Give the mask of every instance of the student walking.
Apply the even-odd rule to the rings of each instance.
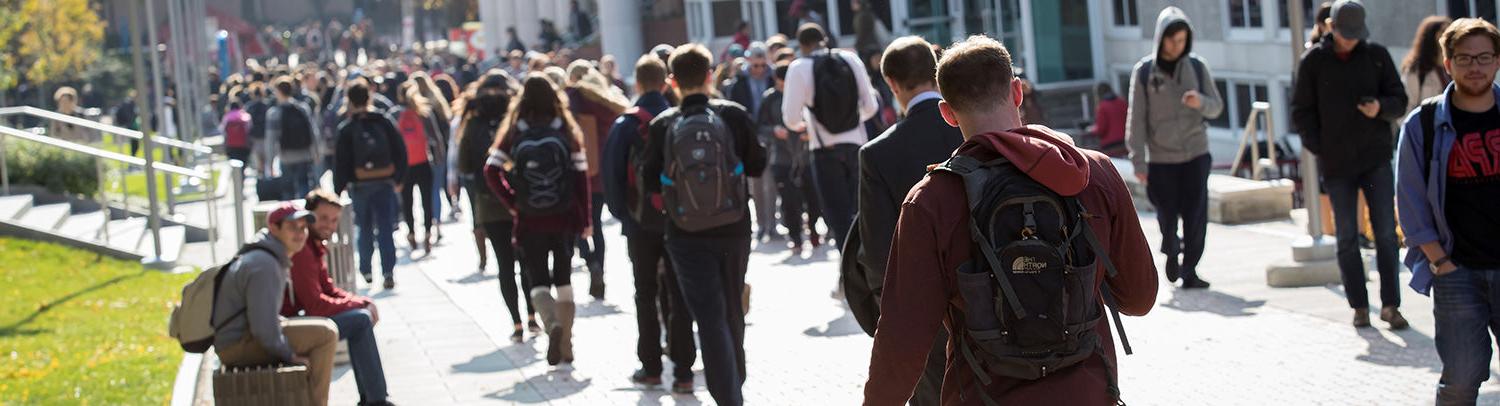
[[[1394,176],[1391,164],[1394,142],[1391,121],[1405,113],[1406,94],[1389,53],[1384,46],[1367,40],[1369,31],[1365,24],[1365,8],[1359,1],[1341,0],[1332,5],[1330,21],[1331,32],[1304,53],[1298,69],[1292,107],[1292,120],[1302,138],[1303,147],[1318,156],[1318,164],[1333,207],[1337,239],[1337,254],[1347,300],[1353,311],[1352,325],[1368,328],[1370,312],[1364,261],[1358,242],[1358,195],[1362,191],[1367,199],[1377,249],[1376,264],[1380,275],[1381,319],[1395,329],[1406,329],[1407,322],[1399,311],[1400,304],[1398,243],[1394,228]]]
[[[294,97],[302,94],[294,84],[290,76],[282,76],[275,81],[276,104],[266,110],[265,133],[265,156],[269,158],[279,160],[282,176],[289,178],[291,196],[303,196],[314,188],[318,181],[313,170],[314,161],[316,157],[320,156],[317,150],[318,127],[313,125],[311,108]]]
[[[526,272],[520,273],[518,286],[516,265],[518,258],[513,240],[514,217],[485,182],[483,168],[495,135],[499,130],[512,101],[513,84],[509,78],[499,73],[488,73],[479,79],[476,87],[463,97],[458,140],[457,168],[464,188],[468,190],[473,224],[489,241],[498,269],[499,290],[508,310],[514,329],[510,339],[520,343],[528,327],[533,333],[540,332],[530,294],[525,294],[531,287],[530,278]],[[523,327],[518,300],[518,291],[526,306],[527,323]],[[482,265],[484,261],[484,239],[477,239]]]
[[[741,388],[745,380],[744,319],[742,296],[750,249],[751,230],[746,176],[760,176],[765,164],[764,150],[757,140],[754,121],[741,105],[709,97],[714,88],[711,53],[701,44],[688,44],[675,49],[669,59],[672,81],[682,98],[682,105],[665,111],[652,122],[642,162],[646,192],[662,192],[664,210],[670,220],[666,228],[666,248],[693,319],[697,323],[707,382],[712,397],[720,405],[737,406],[743,403]]]
[[[413,253],[418,247],[416,220],[413,210],[415,205],[420,201],[424,214],[421,218],[423,227],[422,247],[430,255],[436,225],[433,220],[440,204],[434,170],[435,157],[446,156],[446,143],[441,139],[440,126],[428,101],[419,91],[413,82],[408,81],[401,85],[397,100],[399,106],[392,114],[406,146],[405,157],[408,167],[401,189],[403,213],[408,232],[407,239]]]
[[[1436,405],[1474,405],[1481,385],[1490,376],[1497,311],[1500,299],[1500,240],[1494,238],[1500,223],[1493,206],[1500,197],[1500,167],[1492,163],[1500,154],[1500,87],[1494,84],[1500,64],[1500,30],[1483,19],[1465,18],[1456,20],[1439,36],[1444,66],[1454,79],[1441,96],[1427,99],[1404,120],[1400,142],[1397,199],[1408,249],[1404,263],[1413,270],[1410,286],[1420,293],[1433,295],[1435,324],[1434,340],[1443,365],[1436,395]]]
[[[515,104],[501,125],[484,168],[485,177],[489,186],[515,215],[514,235],[523,271],[528,274],[531,282],[530,296],[547,332],[549,342],[546,355],[548,364],[572,363],[574,359],[571,337],[575,313],[574,295],[571,283],[571,262],[577,237],[592,235],[590,194],[586,176],[587,162],[583,149],[582,133],[565,104],[566,99],[557,85],[543,75],[535,75],[526,80]]]
[[[782,110],[778,108],[765,108],[760,110],[757,120],[765,141],[772,180],[777,190],[781,223],[788,231],[788,246],[793,257],[802,257],[805,237],[814,249],[820,246],[822,238],[817,231],[816,225],[821,216],[821,209],[810,168],[809,135],[804,131],[794,131],[786,127],[782,118]],[[784,96],[785,80],[790,64],[786,62],[779,62],[773,71],[774,85],[767,93],[762,103],[769,106],[779,106]]]
[[[1166,7],[1157,18],[1154,53],[1137,62],[1130,83],[1129,105],[1125,130],[1135,177],[1147,188],[1149,200],[1156,209],[1158,224],[1162,234],[1161,252],[1166,255],[1165,274],[1170,283],[1182,278],[1184,289],[1205,289],[1211,284],[1198,276],[1197,269],[1205,249],[1208,218],[1208,179],[1213,160],[1208,151],[1207,120],[1221,115],[1224,105],[1207,64],[1192,53],[1193,28],[1185,13],[1176,7]],[[1180,219],[1182,233],[1178,233]]]
[[[384,279],[383,286],[387,290],[395,287],[393,274],[396,263],[396,251],[393,238],[400,203],[396,192],[400,187],[396,181],[405,178],[407,168],[406,147],[400,131],[380,112],[371,110],[371,93],[367,79],[359,78],[352,82],[346,92],[345,119],[340,123],[335,156],[334,185],[335,194],[341,194],[345,189],[349,190],[354,209],[356,229],[356,245],[360,260],[359,269],[367,284],[373,281],[371,260],[378,240]]]

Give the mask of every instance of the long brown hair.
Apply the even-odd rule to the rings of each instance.
[[[521,93],[513,101],[491,147],[492,151],[497,150],[504,144],[519,120],[523,120],[533,126],[549,126],[552,120],[560,118],[563,122],[562,131],[571,137],[576,151],[584,151],[583,134],[569,110],[567,96],[549,79],[542,75],[531,75],[524,82]]]
[[[500,91],[501,103],[501,114],[505,115],[509,108],[514,95],[514,89],[513,80],[503,71],[496,69],[492,69],[477,80],[469,84],[465,90],[454,101],[455,112],[459,117],[459,124],[456,134],[460,142],[465,133],[470,121],[476,118],[481,110],[480,105],[483,101],[481,91],[493,89]]]
[[[415,83],[411,81],[406,81],[401,84],[397,93],[398,101],[404,108],[412,110],[420,116],[425,118],[431,117],[433,112],[429,100],[423,96]]]
[[[1439,41],[1439,37],[1452,21],[1449,17],[1433,15],[1426,18],[1421,22],[1412,42],[1411,49],[1402,62],[1402,72],[1407,73],[1414,73],[1418,75],[1419,80],[1425,79],[1426,74],[1436,69],[1442,69],[1442,56]]]

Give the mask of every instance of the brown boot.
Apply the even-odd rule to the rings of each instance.
[[[541,319],[543,327],[547,333],[549,343],[546,353],[546,359],[549,365],[557,365],[561,359],[560,352],[560,347],[557,343],[560,329],[557,310],[558,304],[552,296],[550,286],[541,286],[533,288],[530,293],[533,305]]]
[[[1381,320],[1389,323],[1391,330],[1403,330],[1409,327],[1409,323],[1402,315],[1397,307],[1393,306],[1387,306],[1382,308],[1380,315]]]
[[[558,338],[554,342],[560,346],[559,351],[560,362],[571,363],[575,360],[574,356],[572,342],[572,335],[576,312],[576,305],[574,301],[568,300],[561,300],[556,303],[557,316],[560,333]]]
[[[1353,322],[1352,322],[1355,327],[1359,328],[1370,327],[1369,311],[1365,309],[1355,309],[1354,312]]]

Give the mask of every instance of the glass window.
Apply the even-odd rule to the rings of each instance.
[[[999,0],[1000,24],[999,30],[1000,36],[999,40],[1005,45],[1011,54],[1013,67],[1026,67],[1026,46],[1022,29],[1021,10],[1019,0]]]
[[[1119,26],[1139,26],[1137,0],[1113,0],[1113,9],[1114,25]]]
[[[911,34],[921,36],[930,42],[937,44],[949,44],[953,38],[951,27],[951,17],[949,17],[948,2],[944,0],[911,0],[909,11],[908,26]]]
[[[1261,12],[1261,4],[1260,0],[1228,0],[1230,17],[1230,26],[1236,28],[1258,28],[1263,26]]]
[[[1496,21],[1497,14],[1496,9],[1496,2],[1493,0],[1447,0],[1448,6],[1449,16],[1453,18],[1474,17],[1482,18],[1492,22]]]
[[[1315,14],[1316,10],[1315,5],[1315,0],[1300,0],[1303,6],[1304,12],[1304,29],[1311,29],[1314,25]],[[1278,0],[1280,5],[1279,10],[1279,28],[1290,28],[1289,9],[1289,0]]]
[[[1209,121],[1210,126],[1217,128],[1231,128],[1230,120],[1232,109],[1232,104],[1227,104],[1222,114],[1217,117]],[[1228,90],[1228,84],[1226,80],[1222,79],[1216,79],[1215,84],[1220,95],[1225,100],[1233,100]]]
[[[996,17],[997,11],[995,5],[995,0],[964,0],[964,18],[963,22],[966,33],[994,33],[998,31],[998,27],[996,27]]]
[[[741,22],[745,21],[741,12],[741,4],[736,0],[725,1],[719,0],[711,3],[711,9],[713,25],[713,36],[718,37],[731,36],[735,34]]]
[[[1093,78],[1093,60],[1087,0],[1033,1],[1031,10],[1033,21],[1036,63],[1034,75],[1029,75],[1038,83],[1048,83]]]

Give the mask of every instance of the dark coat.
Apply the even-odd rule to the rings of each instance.
[[[1303,54],[1295,81],[1296,86],[1292,106],[1292,119],[1306,149],[1318,155],[1319,168],[1325,177],[1345,177],[1352,176],[1391,162],[1395,139],[1391,123],[1406,113],[1407,97],[1391,56],[1385,47],[1368,41],[1362,42],[1353,49],[1347,60],[1339,59],[1334,49],[1334,40],[1326,37]],[[1375,118],[1367,118],[1356,108],[1364,97],[1373,97],[1380,103],[1380,110]]]

